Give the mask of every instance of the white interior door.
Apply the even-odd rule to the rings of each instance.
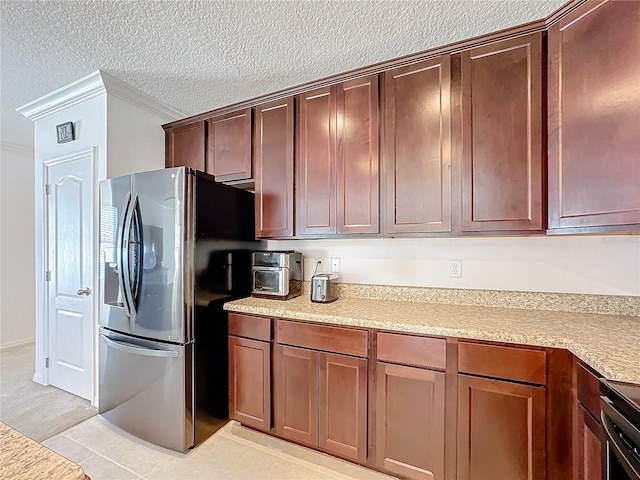
[[[75,156],[47,167],[47,220],[46,224],[48,245],[47,251],[48,289],[47,307],[48,331],[49,384],[88,399],[92,399],[93,373],[93,338],[94,334],[93,247],[93,235],[94,189],[92,171],[92,157],[89,152],[86,156]]]

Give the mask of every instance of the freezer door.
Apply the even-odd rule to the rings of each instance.
[[[163,447],[183,452],[194,445],[192,357],[192,344],[176,345],[144,340],[111,332],[101,328],[99,346],[99,411],[107,420],[137,437]]]
[[[131,176],[124,176],[100,182],[100,209],[99,232],[99,247],[100,251],[99,264],[100,303],[99,324],[114,330],[125,333],[131,333],[131,306],[127,298],[124,280],[126,253],[123,247],[124,241],[124,231],[129,215],[132,200],[131,191]]]
[[[128,277],[135,308],[132,325],[132,334],[146,338],[179,343],[189,342],[191,311],[188,307],[193,295],[185,297],[185,292],[193,292],[192,280],[191,239],[193,229],[191,218],[188,212],[192,210],[189,189],[185,184],[191,175],[186,173],[184,168],[176,168],[134,174],[132,194],[135,201],[136,211],[132,218]],[[140,235],[136,245],[136,225]],[[135,245],[142,246],[136,251]]]

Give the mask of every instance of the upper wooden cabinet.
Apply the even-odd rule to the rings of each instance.
[[[385,72],[382,92],[384,115],[384,131],[382,153],[385,183],[384,233],[399,233],[446,232],[451,231],[451,209],[452,205],[450,85],[451,77],[450,56],[445,56]]]
[[[294,159],[293,155],[294,141],[294,99],[291,97],[255,107],[254,138],[255,205],[256,219],[256,238],[272,237],[290,237],[294,235]]]
[[[199,121],[178,127],[167,129],[165,133],[165,166],[168,168],[184,166],[192,168],[197,170],[204,171],[205,167],[205,121]]]
[[[252,147],[252,114],[251,107],[234,112],[214,117],[207,120],[207,148],[206,171],[214,175],[216,180],[222,182],[229,181],[244,180],[252,178],[252,163],[251,159]]]
[[[487,45],[461,53],[462,162],[462,232],[487,231],[543,230],[543,199],[542,72],[542,34],[538,33]]]
[[[549,71],[548,75],[549,147],[549,229],[604,227],[613,230],[640,228],[640,80],[640,58],[637,53],[640,42],[640,1],[590,1],[565,17],[549,29],[548,38]]]
[[[377,76],[370,76],[315,90],[299,96],[297,126],[297,233],[301,235],[312,235],[362,233],[375,233],[379,232],[378,215],[379,194],[378,113],[378,85]]]

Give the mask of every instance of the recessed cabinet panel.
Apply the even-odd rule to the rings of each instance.
[[[256,228],[256,234],[257,238],[276,237],[289,237],[294,235],[293,223],[294,201],[293,157],[294,133],[293,115],[294,105],[293,97],[279,101],[255,107],[255,141],[254,150],[255,172]]]
[[[384,114],[385,130],[383,152],[383,162],[386,175],[386,188],[385,229],[386,233],[411,232],[446,232],[451,230],[451,168],[450,57],[447,56],[392,70],[384,73]]]
[[[251,161],[252,141],[252,125],[251,108],[214,117],[207,120],[208,131],[207,160],[207,172],[213,174],[218,182],[250,179],[252,175]]]
[[[445,405],[445,373],[377,362],[377,403],[376,466],[407,477],[419,480],[439,480],[444,478],[444,457],[445,429],[444,425]]]
[[[378,168],[379,164],[378,143],[378,76],[371,76],[341,84],[337,86],[337,197],[337,233],[378,233],[379,201],[379,181]]]
[[[168,168],[184,166],[192,168],[197,170],[204,171],[205,167],[205,125],[204,121],[200,121],[194,123],[170,129],[165,132],[165,166]]]
[[[546,479],[545,454],[545,391],[543,387],[536,387],[497,380],[458,375],[458,427],[457,474],[460,479],[478,480],[482,479],[541,480]]]
[[[461,58],[463,137],[463,216],[462,231],[505,230],[539,230],[543,229],[542,210],[542,33],[512,39],[463,52]]]
[[[298,136],[297,179],[298,192],[297,215],[297,234],[325,234],[336,233],[336,206],[335,147],[335,94],[332,88],[328,87],[303,94],[299,97]]]
[[[640,62],[637,55],[640,42],[640,1],[604,1],[587,3],[551,27],[548,35],[549,61],[548,100],[549,112],[549,228],[588,227],[640,224],[640,137],[638,126],[640,115]]]

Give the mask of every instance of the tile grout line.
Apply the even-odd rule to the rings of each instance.
[[[66,435],[63,431],[60,435],[73,442],[90,451],[94,454],[116,465],[134,475],[138,478],[142,480],[146,480],[145,478],[135,472],[124,466],[89,447],[78,442],[74,439]],[[84,461],[91,457],[87,457]]]

